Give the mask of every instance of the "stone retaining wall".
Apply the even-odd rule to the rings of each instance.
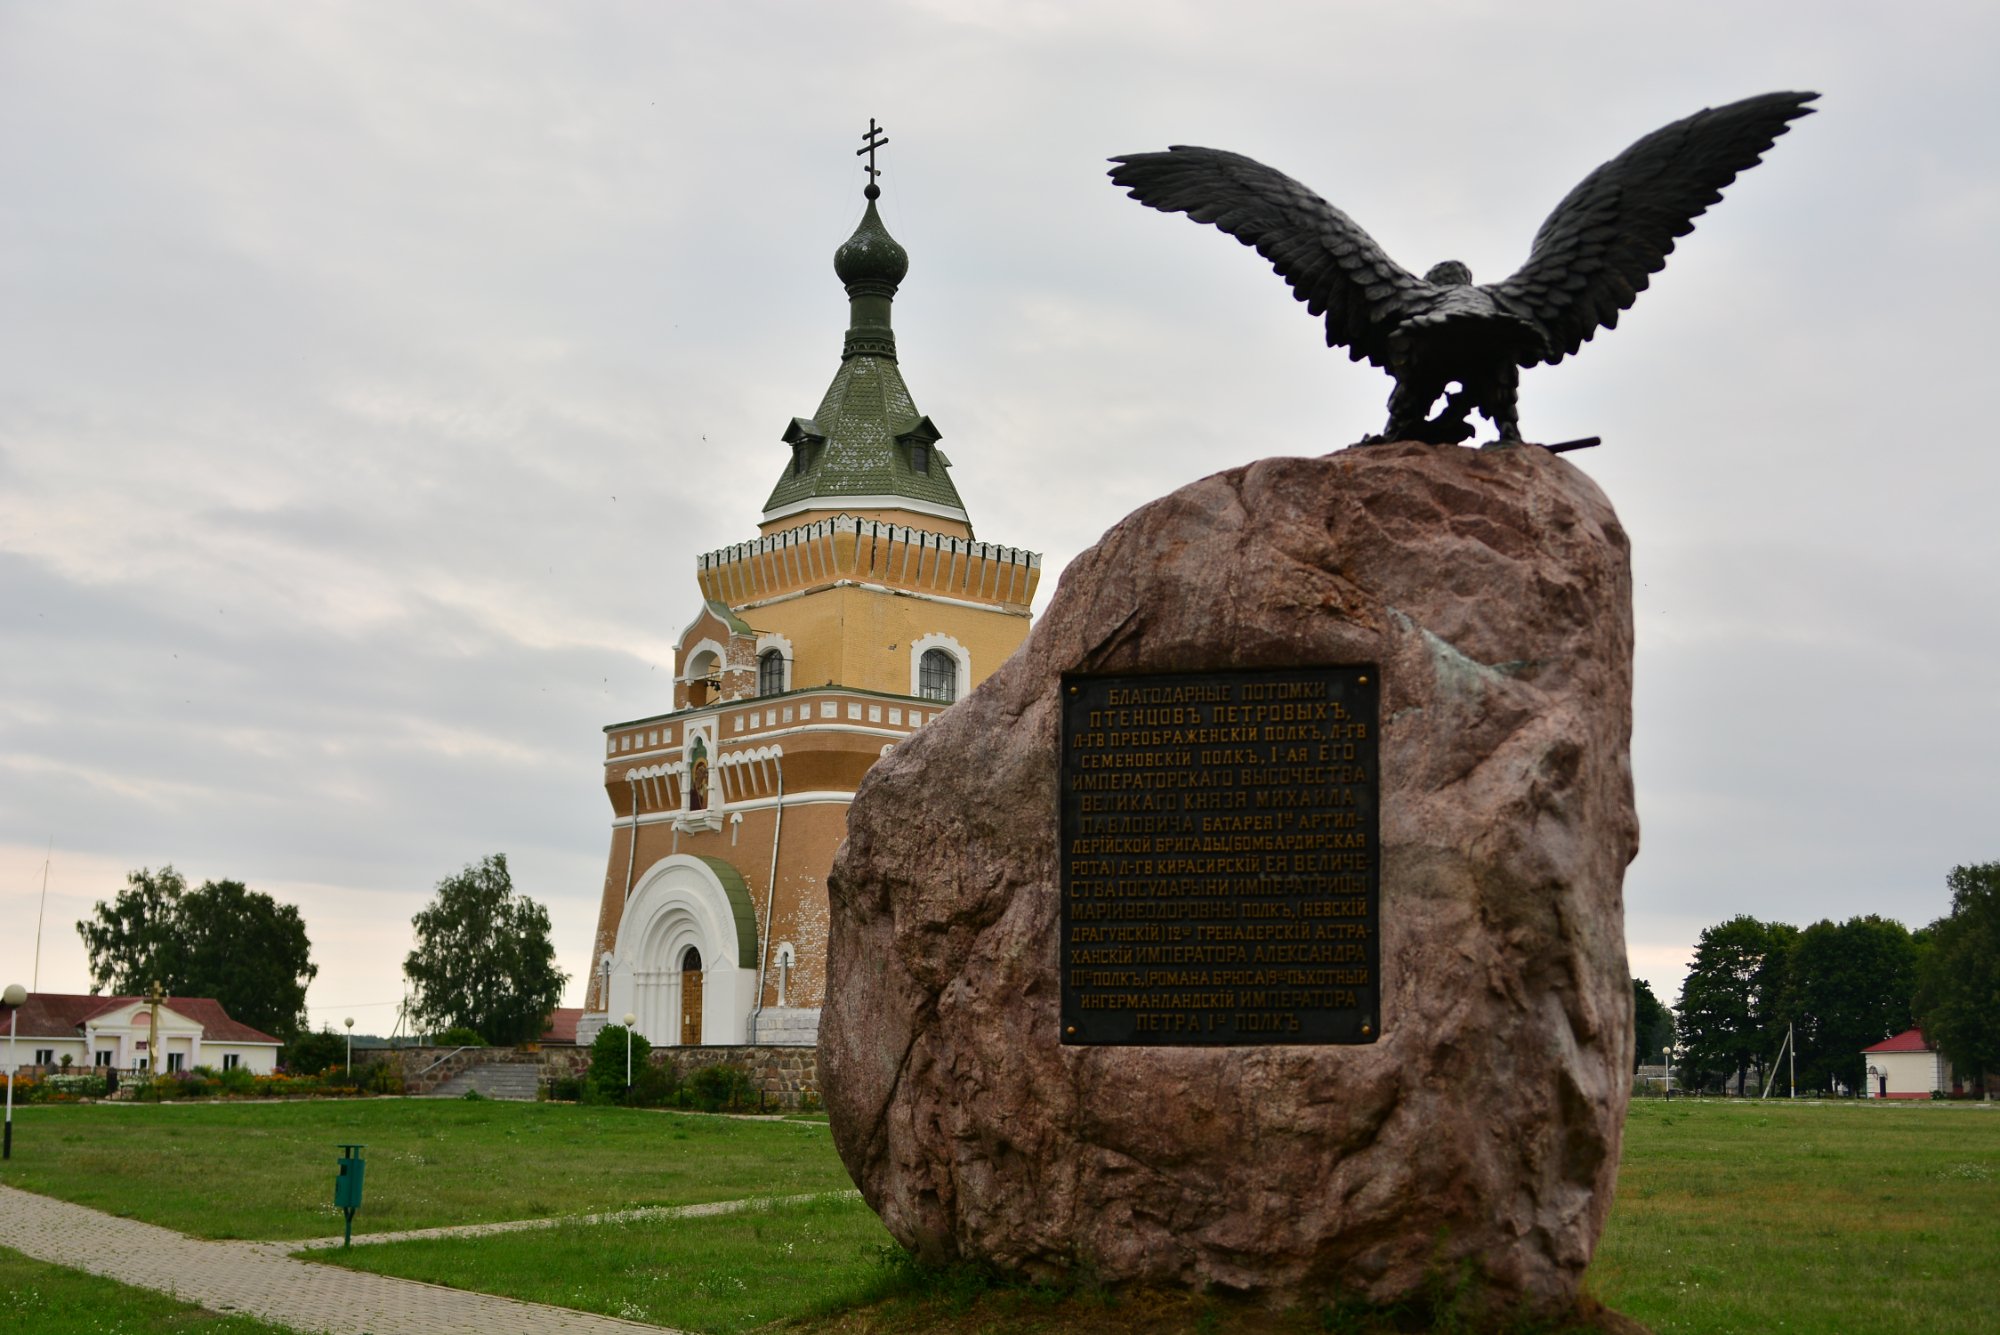
[[[656,1064],[670,1064],[682,1080],[698,1068],[726,1062],[744,1068],[752,1082],[772,1104],[785,1109],[820,1108],[817,1048],[793,1046],[737,1046],[720,1046],[656,1048],[651,1055]]]
[[[817,1056],[815,1047],[751,1045],[654,1048],[649,1056],[654,1065],[670,1066],[681,1080],[700,1067],[727,1062],[743,1068],[770,1104],[787,1109],[820,1107]],[[425,1095],[474,1064],[535,1064],[544,1086],[555,1079],[581,1077],[588,1071],[591,1053],[588,1047],[543,1044],[536,1052],[514,1048],[472,1048],[454,1053],[450,1048],[418,1047],[371,1052],[374,1060],[396,1063],[404,1074],[406,1094]]]

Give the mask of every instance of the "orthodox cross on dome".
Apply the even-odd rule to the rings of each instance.
[[[856,156],[867,155],[868,161],[864,169],[869,177],[869,182],[864,191],[865,197],[871,200],[879,197],[880,190],[874,179],[880,175],[875,158],[876,150],[889,142],[883,135],[884,131],[871,115],[869,130],[861,137],[866,141],[861,149],[856,150]]]

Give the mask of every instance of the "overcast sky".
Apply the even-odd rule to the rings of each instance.
[[[47,854],[41,988],[88,988],[76,923],[141,865],[241,881],[301,907],[314,945],[313,1021],[390,1030],[414,914],[443,875],[504,850],[520,889],[549,905],[564,968],[586,969],[609,841],[600,727],[670,708],[671,643],[698,606],[695,555],[753,535],[790,416],[810,414],[835,368],[847,312],[830,257],[861,215],[858,139],[872,115],[886,126],[883,217],[912,257],[895,315],[907,383],[942,431],[979,537],[1045,553],[1044,604],[1061,567],[1134,506],[1203,474],[1272,454],[1322,453],[1381,427],[1389,378],[1322,348],[1317,324],[1255,255],[1212,230],[1140,208],[1102,178],[1107,155],[1192,142],[1238,150],[1290,172],[1357,218],[1409,269],[1459,257],[1484,281],[1512,272],[1543,216],[1583,174],[1645,132],[1706,106],[1773,89],[1820,89],[1824,99],[1688,238],[1618,331],[1523,379],[1522,422],[1530,439],[1605,438],[1573,459],[1607,491],[1633,537],[1639,647],[1634,755],[1644,846],[1626,881],[1632,968],[1671,1002],[1701,928],[1740,912],[1798,923],[1882,911],[1916,927],[1942,914],[1951,865],[2000,858],[1999,531],[1992,395],[2000,213],[2000,10],[1988,4],[1122,3],[37,5],[0,2],[0,981],[30,981]]]

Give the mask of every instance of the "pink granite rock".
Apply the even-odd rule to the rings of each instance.
[[[1134,512],[1073,563],[1027,643],[986,684],[875,765],[857,797],[832,875],[831,980],[820,1032],[821,1076],[839,1153],[893,1235],[926,1259],[981,1258],[1035,1277],[1086,1266],[1102,1282],[1237,1289],[1276,1302],[1341,1293],[1389,1302],[1469,1272],[1474,1299],[1490,1310],[1567,1311],[1609,1209],[1633,1059],[1632,997],[1623,942],[1622,872],[1638,849],[1629,762],[1632,630],[1628,542],[1603,494],[1575,467],[1536,447],[1489,452],[1401,443],[1262,462],[1205,479]],[[1370,1046],[1066,1047],[1059,1041],[1057,802],[1060,674],[1252,668],[1367,662],[1381,667],[1381,1039]]]

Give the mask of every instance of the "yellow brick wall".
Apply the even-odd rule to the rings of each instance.
[[[1024,640],[1030,619],[1024,614],[979,608],[853,586],[841,586],[751,610],[743,615],[761,632],[783,635],[793,649],[793,686],[797,688],[834,684],[890,694],[912,694],[911,645],[924,635],[941,634],[956,640],[969,653],[973,686],[989,674]]]

